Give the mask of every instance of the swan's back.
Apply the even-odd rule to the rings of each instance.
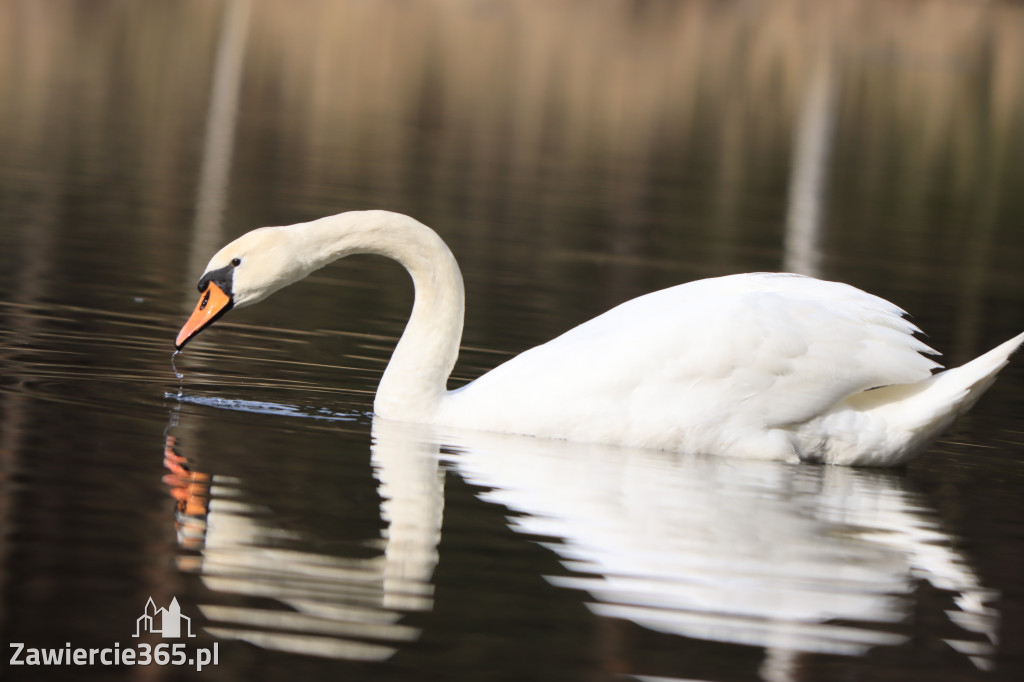
[[[878,386],[913,383],[927,379],[937,364],[922,354],[935,352],[913,336],[917,329],[897,306],[848,285],[788,274],[756,273],[702,280],[655,292],[627,302],[511,360],[447,397],[438,420],[447,425],[627,445],[783,459],[795,457],[791,427],[813,420],[851,396]]]

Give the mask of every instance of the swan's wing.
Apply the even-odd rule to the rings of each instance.
[[[789,275],[757,275],[746,281],[752,289],[724,299],[717,309],[708,313],[711,322],[685,342],[690,366],[701,363],[717,371],[701,373],[700,383],[732,405],[748,404],[753,413],[762,415],[767,428],[795,424],[815,417],[851,395],[880,386],[918,382],[929,377],[938,364],[922,353],[937,353],[913,335],[920,330],[904,317],[904,311],[891,303],[848,285]]]
[[[803,422],[817,416],[848,396],[877,386],[915,382],[927,378],[937,364],[920,353],[935,353],[913,335],[917,329],[897,306],[850,286],[793,275],[759,273],[701,280],[631,300],[543,345],[527,351],[465,387],[460,411],[473,412],[481,427],[507,430],[507,425],[486,423],[488,412],[501,412],[495,419],[538,424],[537,435],[551,435],[574,419],[582,423],[596,415],[621,423],[624,418],[640,430],[679,416],[683,432],[715,419],[762,429]]]

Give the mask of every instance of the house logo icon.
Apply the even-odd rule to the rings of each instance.
[[[157,608],[151,596],[147,602],[143,615],[137,619],[136,633],[132,637],[139,637],[146,632],[160,634],[165,638],[195,637],[191,629],[191,619],[181,614],[179,605],[176,598],[172,598],[170,605],[166,608]],[[182,621],[185,625],[185,635],[182,634]]]

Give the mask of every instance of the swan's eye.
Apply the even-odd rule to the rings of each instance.
[[[236,257],[232,259],[231,264],[232,266],[236,267],[240,265],[242,261],[241,260],[241,259]]]

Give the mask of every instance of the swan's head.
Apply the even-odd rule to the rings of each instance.
[[[259,302],[277,290],[305,277],[318,266],[312,266],[299,249],[297,236],[287,227],[269,227],[253,230],[225,246],[211,259],[197,285],[201,295],[194,311],[177,336],[175,346],[179,350],[197,334],[212,324],[230,309],[247,306]]]

